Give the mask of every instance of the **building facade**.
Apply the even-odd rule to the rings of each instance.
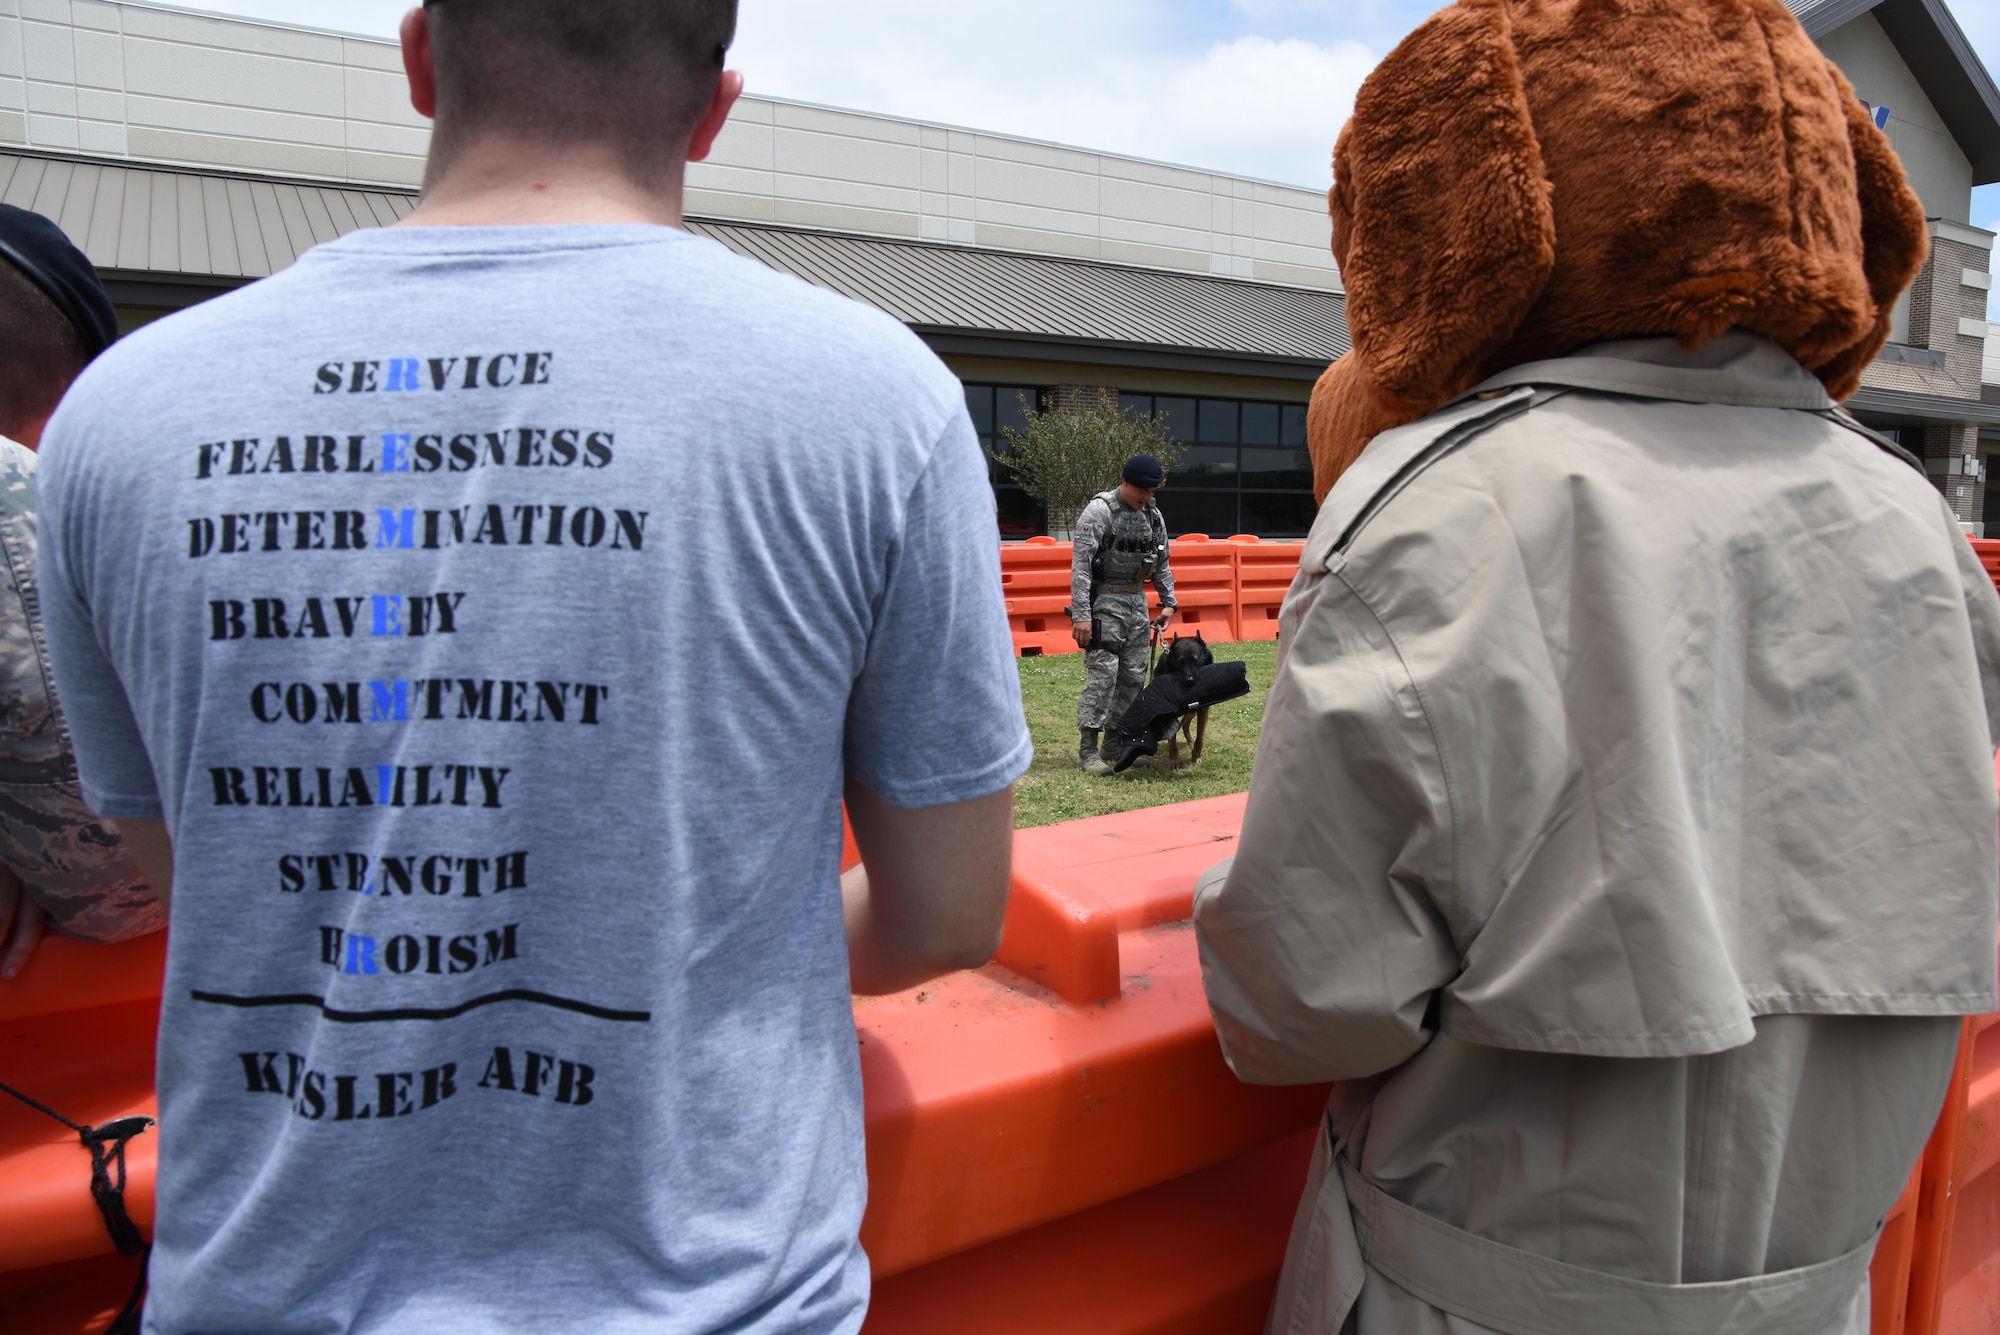
[[[1172,531],[1298,536],[1313,516],[1303,414],[1315,377],[1350,345],[1321,192],[943,125],[748,96],[740,102],[709,160],[689,168],[688,226],[745,255],[880,308],[906,323],[961,377],[981,439],[997,451],[1030,410],[1093,395],[1159,414],[1189,451],[1161,498]],[[129,327],[284,268],[303,250],[353,229],[391,224],[414,209],[429,129],[410,108],[394,43],[129,0],[0,0],[0,199],[53,217],[99,266]],[[1932,260],[1896,314],[1896,334],[1851,408],[1919,453],[1968,527],[1985,520],[1985,456],[2000,447],[2000,410],[1981,389],[1992,235],[1970,225],[1970,189],[2000,178],[2000,96],[1940,0],[1787,0],[1884,123],[1932,217]],[[994,466],[1004,536],[1035,533],[1043,516]]]

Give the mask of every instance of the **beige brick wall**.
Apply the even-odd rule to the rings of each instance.
[[[1908,344],[1943,354],[1942,366],[1912,366],[1878,360],[1864,371],[1863,383],[1869,386],[1978,400],[1987,345],[1984,336],[1988,290],[1980,280],[1990,281],[1991,235],[1965,226],[1932,219],[1931,255],[1910,290]]]
[[[690,168],[687,207],[694,214],[973,244],[1337,289],[1324,196],[1315,191],[950,127],[759,97],[743,98],[709,161]],[[407,186],[420,181],[429,127],[410,109],[395,43],[110,0],[0,0],[0,143],[110,157]]]
[[[412,185],[420,181],[429,128],[411,108],[394,43],[105,0],[0,0],[0,142],[102,156],[323,177],[371,184]]]
[[[1922,452],[1927,472],[1939,487],[1955,516],[1963,523],[1977,522],[1983,516],[1986,484],[1979,476],[1963,472],[1964,459],[1973,458],[1975,468],[1980,454],[1977,424],[1928,426],[1925,431]]]
[[[690,213],[989,246],[1338,290],[1324,195],[1316,191],[934,124],[748,96],[741,102],[707,162],[690,165],[687,204]]]

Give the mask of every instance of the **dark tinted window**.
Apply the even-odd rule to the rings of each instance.
[[[1233,446],[1196,445],[1187,448],[1185,456],[1170,474],[1167,485],[1171,488],[1179,486],[1222,487],[1236,487],[1237,449]]]
[[[993,390],[991,386],[979,385],[965,385],[964,390],[968,411],[976,431],[981,436],[989,436],[993,431]]]
[[[1270,537],[1302,537],[1307,533],[1318,510],[1310,493],[1246,492],[1242,496],[1242,531]]]
[[[1302,449],[1244,447],[1242,451],[1241,467],[1242,485],[1246,488],[1310,489],[1312,485],[1312,469],[1309,453]]]
[[[1142,416],[1152,413],[1153,396],[1147,395],[1121,393],[1118,397],[1120,409],[1129,415]]]
[[[1237,497],[1235,492],[1190,490],[1176,492],[1168,488],[1158,493],[1157,500],[1170,532],[1175,535],[1196,532],[1222,538],[1237,531]]]
[[[1305,405],[1283,405],[1281,411],[1282,421],[1280,443],[1286,445],[1301,446],[1307,443],[1306,430],[1307,410]]]
[[[1179,440],[1192,440],[1196,437],[1195,404],[1194,399],[1157,395],[1154,399],[1154,410],[1156,415],[1164,419],[1169,438]]]
[[[1203,399],[1199,406],[1199,439],[1204,442],[1235,443],[1238,438],[1238,402],[1234,400],[1219,400]]]
[[[1273,445],[1278,443],[1279,405],[1262,403],[1246,403],[1242,405],[1241,426],[1241,439],[1243,443]]]
[[[993,433],[1004,441],[1004,430],[1011,429],[1018,433],[1026,430],[1026,419],[1022,411],[1023,399],[1030,408],[1037,406],[1038,391],[1030,387],[1007,386],[994,387],[995,399]]]

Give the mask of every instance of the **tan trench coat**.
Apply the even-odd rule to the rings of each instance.
[[[1376,439],[1326,500],[1281,615],[1281,646],[1238,856],[1203,878],[1194,908],[1211,1008],[1232,1068],[1254,1083],[1339,1080],[1270,1321],[1287,1335],[1795,1332],[1864,1335],[1868,1253],[1942,1103],[1961,1015],[1994,1009],[1999,826],[1991,757],[2000,729],[2000,601],[1933,486],[1903,457],[1836,417],[1817,382],[1771,343],[1734,333],[1689,353],[1666,339],[1617,343],[1507,372],[1440,413]]]

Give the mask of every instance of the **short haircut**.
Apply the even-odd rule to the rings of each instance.
[[[74,379],[91,360],[81,335],[45,293],[10,262],[0,259],[0,434],[16,440],[48,417]]]
[[[426,0],[438,97],[432,168],[446,164],[471,141],[492,130],[557,144],[604,143],[615,147],[636,178],[651,181],[679,170],[687,140],[714,91],[736,23],[737,0]]]

